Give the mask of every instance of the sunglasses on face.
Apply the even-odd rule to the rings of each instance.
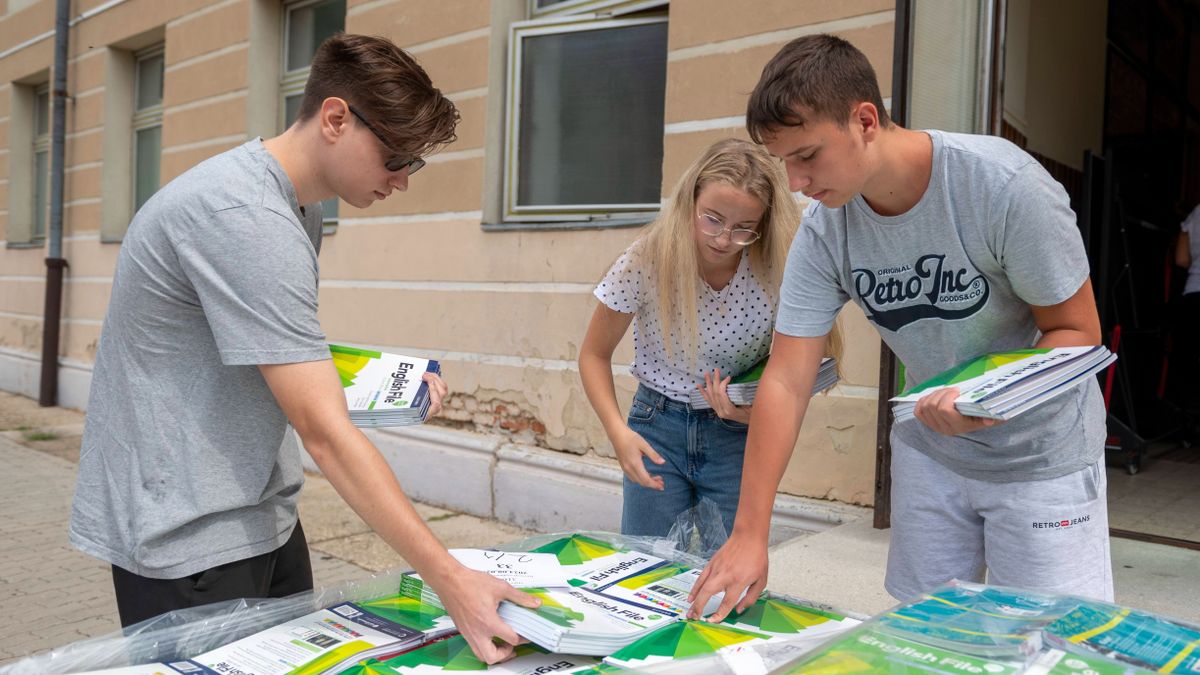
[[[398,172],[407,167],[409,176],[415,173],[426,165],[426,161],[418,157],[406,158],[394,153],[385,163],[385,169],[390,172]],[[390,152],[387,141],[354,107],[347,104],[349,110],[380,142]]]

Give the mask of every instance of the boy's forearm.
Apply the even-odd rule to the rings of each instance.
[[[442,578],[456,567],[456,563],[421,518],[405,494],[390,467],[376,448],[357,428],[339,430],[324,438],[305,439],[305,443],[323,473],[341,496],[366,523],[422,575],[432,580]]]
[[[1092,331],[1064,328],[1049,331],[1043,334],[1034,347],[1039,348],[1050,348],[1084,346],[1091,346],[1099,344],[1097,337]]]
[[[792,395],[781,383],[765,381],[760,384],[751,416],[750,428],[745,455],[739,503],[734,528],[736,533],[766,542],[768,536],[776,492],[789,462],[811,394]]]

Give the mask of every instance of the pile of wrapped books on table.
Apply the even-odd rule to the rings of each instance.
[[[594,538],[574,534],[533,550],[525,556],[547,555],[569,573],[559,586],[523,587],[524,591],[541,599],[538,609],[527,609],[508,602],[501,605],[499,615],[521,635],[547,651],[608,657],[624,665],[651,646],[679,640],[715,644],[771,639],[779,634],[794,635],[803,632],[805,637],[825,636],[859,623],[841,614],[778,599],[760,599],[760,606],[746,612],[760,618],[763,613],[787,617],[765,627],[757,623],[739,624],[737,619],[717,625],[683,619],[690,606],[686,601],[701,570],[638,551],[620,549]],[[401,594],[426,603],[440,605],[435,593],[415,575],[409,575],[401,586]],[[713,612],[721,601],[719,594],[710,601],[705,613]]]
[[[1088,675],[1200,672],[1200,628],[1146,612],[1086,599],[955,582],[862,622],[827,606],[766,593],[745,610],[716,623],[686,619],[687,597],[696,579],[696,560],[684,555],[657,556],[629,546],[637,540],[599,533],[562,535],[531,541],[519,551],[452,550],[463,564],[507,579],[543,600],[535,610],[503,602],[500,615],[530,642],[516,647],[514,659],[488,666],[478,660],[441,607],[436,592],[413,573],[387,579],[399,592],[364,600],[346,600],[289,619],[198,654],[178,654],[155,663],[105,670],[67,667],[83,663],[79,653],[107,665],[122,654],[102,654],[95,649],[57,649],[52,658],[34,657],[13,667],[14,675],[92,672],[110,675],[317,675],[410,675],[468,671],[513,675],[629,673],[724,673],[736,675],[887,673],[893,674]],[[220,627],[220,616],[207,622]]]
[[[734,405],[741,406],[751,406],[756,398],[758,384],[765,369],[768,359],[766,358],[753,365],[748,371],[732,378],[726,388],[727,394]],[[837,360],[831,357],[825,357],[820,364],[812,392],[815,395],[831,388],[838,383]],[[694,410],[707,409],[711,407],[701,392],[697,390],[689,393],[689,403]]]
[[[743,651],[748,644],[782,642],[814,646],[860,622],[830,608],[767,594],[745,611],[716,624],[685,619],[686,599],[700,570],[676,560],[669,560],[624,546],[619,535],[599,537],[576,534],[553,537],[528,551],[451,550],[452,555],[469,567],[497,575],[543,600],[536,610],[505,602],[499,615],[531,642],[517,647],[515,658],[489,667],[479,661],[456,631],[433,590],[412,572],[399,578],[399,593],[364,601],[343,602],[274,626],[198,655],[137,666],[90,672],[117,675],[219,674],[223,675],[412,674],[469,670],[505,674],[637,672],[647,668],[670,668],[688,658],[726,654],[758,664],[736,672],[767,674],[767,668],[753,653]]]
[[[1124,607],[1078,597],[1049,595],[954,581],[913,602],[897,607],[772,672],[782,674],[817,673],[979,673],[1001,675],[1128,675],[1139,673],[1200,673],[1200,627]]]
[[[1116,356],[1102,346],[1015,350],[988,354],[959,365],[913,387],[900,396],[892,398],[895,421],[900,422],[912,418],[917,401],[937,389],[957,386],[959,394],[955,401],[955,408],[965,416],[1003,420],[1008,420],[1053,398],[1089,381],[1092,376],[1116,361]]]
[[[358,427],[389,427],[419,424],[425,421],[431,404],[428,384],[422,380],[426,372],[440,374],[439,361],[331,344],[330,350],[346,396],[351,421]]]

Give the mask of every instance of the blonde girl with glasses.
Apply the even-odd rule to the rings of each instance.
[[[613,265],[593,292],[599,300],[581,348],[579,366],[584,389],[613,446],[625,476],[622,534],[665,536],[680,515],[707,498],[717,505],[726,534],[732,530],[739,496],[745,443],[751,408],[732,405],[726,389],[731,377],[746,371],[770,353],[778,291],[789,247],[801,217],[782,168],[760,145],[729,138],[713,145],[687,169],[659,216]],[[620,414],[612,372],[612,354],[632,322],[634,333],[634,361],[631,371],[639,384],[627,419]],[[688,404],[689,394],[699,388],[711,408],[697,409]]]

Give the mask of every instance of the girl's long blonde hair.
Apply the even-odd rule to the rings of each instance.
[[[663,337],[668,354],[674,351],[673,335],[678,334],[688,360],[694,363],[698,349],[698,334],[696,300],[702,282],[694,237],[697,195],[710,183],[723,183],[739,189],[756,198],[765,206],[758,228],[761,238],[748,248],[751,273],[767,292],[774,308],[776,304],[789,248],[798,228],[801,213],[780,163],[769,155],[763,147],[741,139],[725,139],[710,146],[688,169],[676,184],[671,198],[635,247],[637,255],[633,262],[641,263],[654,281]],[[826,355],[840,356],[841,346],[840,334],[836,324],[827,339]]]

